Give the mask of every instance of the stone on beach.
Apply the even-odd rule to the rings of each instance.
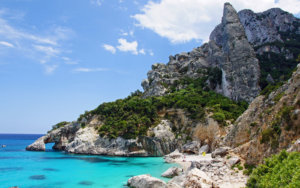
[[[155,178],[151,176],[146,174],[147,175],[143,175],[135,176],[129,179],[127,183],[128,186],[134,188],[166,188],[167,186],[167,184],[163,181],[157,178]]]
[[[193,142],[190,142],[184,145],[183,148],[183,153],[188,153],[197,154],[199,151],[200,146],[200,142],[196,141],[191,141]]]
[[[176,167],[172,167],[170,168],[164,172],[161,176],[164,177],[171,178],[175,176],[177,176],[184,171],[182,170],[184,169]]]

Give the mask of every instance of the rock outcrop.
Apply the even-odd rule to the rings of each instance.
[[[150,131],[154,133],[153,137],[142,136],[135,139],[126,139],[119,137],[115,139],[105,138],[101,137],[93,125],[89,122],[87,122],[87,126],[84,128],[80,127],[79,123],[72,123],[61,128],[53,130],[30,145],[25,149],[32,151],[45,151],[45,143],[55,143],[53,148],[57,150],[61,150],[65,151],[69,153],[86,154],[100,155],[121,156],[162,156],[166,154],[170,153],[175,150],[177,146],[178,146],[174,135],[171,131],[171,123],[166,120],[162,120],[160,124],[159,124]]]
[[[264,45],[262,44],[271,43],[277,41],[283,42],[284,33],[289,32],[294,32],[300,34],[300,29],[298,24],[299,20],[291,14],[282,10],[279,8],[273,8],[268,10],[261,13],[255,13],[251,10],[243,10],[238,13],[240,20],[244,27],[246,32],[247,37],[249,42],[255,46]]]
[[[256,59],[254,50],[248,41],[245,32],[244,28],[241,23],[238,14],[230,4],[226,3],[224,7],[224,12],[222,20],[222,23],[215,28],[210,37],[209,47],[212,52],[209,57],[210,62],[216,65],[221,68],[222,72],[222,94],[234,100],[238,101],[242,100],[251,101],[259,94],[260,89],[258,83],[260,75],[260,70],[257,58]]]
[[[188,53],[182,53],[174,56],[170,56],[168,64],[154,64],[151,71],[148,72],[148,78],[141,83],[145,91],[145,97],[150,96],[158,96],[166,94],[170,86],[180,79],[185,77],[196,78],[207,76],[207,69],[217,67],[221,70],[222,77],[220,82],[213,83],[208,79],[208,85],[217,92],[218,92],[236,101],[245,100],[249,102],[253,100],[259,93],[260,89],[258,83],[260,75],[260,71],[257,58],[256,60],[254,49],[248,42],[244,28],[240,21],[238,14],[230,4],[226,3],[224,9],[224,13],[221,24],[217,26],[210,36],[210,41],[202,46]]]
[[[211,81],[215,79],[208,79],[207,83],[209,87],[217,92],[234,100],[244,100],[250,102],[258,95],[260,91],[259,80],[261,76],[259,62],[256,55],[264,55],[265,52],[270,60],[269,53],[282,54],[287,61],[297,57],[298,53],[294,48],[293,40],[299,40],[300,30],[300,20],[292,15],[278,8],[274,8],[261,13],[255,13],[250,10],[242,10],[238,14],[228,2],[224,7],[224,12],[222,22],[211,33],[209,42],[187,53],[183,52],[174,56],[170,56],[168,64],[158,63],[152,65],[152,69],[147,74],[148,78],[142,82],[142,86],[145,92],[143,96],[160,96],[168,93],[171,87],[183,88],[185,85],[178,86],[178,81],[187,77],[195,79],[209,76],[209,68],[218,67],[222,73],[221,80]],[[266,75],[262,75],[265,80],[270,70],[263,70]],[[290,45],[283,45],[284,41],[292,44]],[[275,78],[270,79],[270,75],[268,80],[273,82]],[[284,64],[292,64],[290,62]]]
[[[294,141],[300,138],[300,69],[300,63],[297,69],[287,83],[265,96],[262,95],[258,97],[251,103],[249,107],[237,120],[235,124],[229,133],[225,138],[225,142],[232,147],[236,147],[235,152],[240,154],[245,159],[247,163],[254,164],[262,162],[264,158],[276,153],[283,149],[288,149]]]

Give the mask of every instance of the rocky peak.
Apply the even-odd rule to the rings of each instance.
[[[222,23],[215,28],[210,37],[209,45],[213,49],[210,58],[211,64],[215,64],[222,69],[223,76],[222,83],[222,94],[232,99],[237,101],[241,100],[252,101],[259,93],[260,89],[258,83],[260,75],[260,71],[258,61],[256,58],[254,50],[248,41],[243,26],[240,21],[239,17],[235,9],[228,2],[224,6],[224,11],[222,21]]]
[[[295,17],[291,14],[282,10],[279,8],[273,8],[268,10],[261,13],[255,13],[250,10],[243,10],[238,13],[240,19],[245,29],[247,37],[249,42],[255,46],[258,46],[267,43],[278,41],[283,41],[284,36],[283,36],[285,32],[294,32],[300,34],[300,30],[299,19]]]
[[[239,22],[239,18],[236,11],[230,3],[225,3],[224,5],[224,9],[223,14],[222,23],[226,24],[231,23],[237,23]]]
[[[210,42],[204,44],[200,47],[194,49],[190,52],[178,54],[174,56],[170,56],[169,61],[167,65],[161,64],[154,64],[151,70],[147,73],[148,78],[141,83],[145,91],[144,96],[159,96],[167,94],[170,88],[177,81],[186,77],[193,78],[210,77],[208,69],[217,67],[222,73],[222,81],[216,83],[212,83],[207,79],[207,83],[210,88],[236,101],[245,100],[249,102],[255,98],[259,93],[260,87],[259,89],[258,83],[260,72],[257,59],[256,59],[254,50],[248,41],[242,24],[236,11],[231,4],[227,3],[224,6],[224,12],[221,24],[216,27],[210,36]],[[179,88],[185,86],[179,86]]]

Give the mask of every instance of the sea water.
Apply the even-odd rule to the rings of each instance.
[[[15,135],[0,134],[0,188],[6,188],[16,186],[23,188],[69,188],[86,187],[109,188],[115,188],[126,187],[127,180],[132,176],[144,174],[149,174],[155,177],[165,180],[159,175],[175,164],[168,164],[164,162],[163,158],[159,157],[112,157],[70,154],[63,152],[54,151],[51,149],[52,145],[46,144],[46,152],[40,152],[26,151],[25,147],[33,142],[42,135]],[[1,145],[7,145],[3,149]]]

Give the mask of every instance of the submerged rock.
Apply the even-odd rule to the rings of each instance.
[[[88,185],[93,185],[94,183],[90,181],[82,181],[77,184],[83,185],[90,186]]]
[[[35,175],[28,177],[33,180],[42,180],[46,179],[46,176],[44,175]]]

